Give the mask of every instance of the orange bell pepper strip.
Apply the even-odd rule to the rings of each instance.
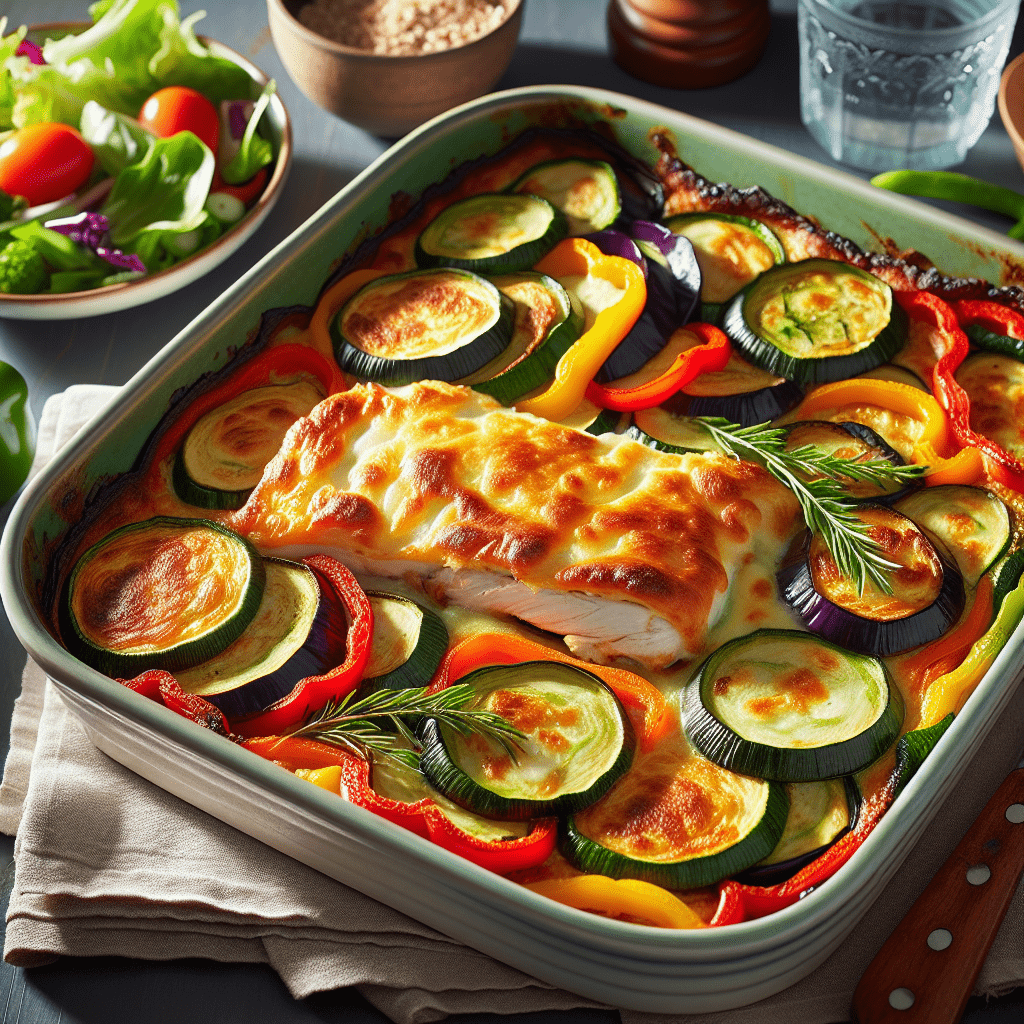
[[[202,416],[244,392],[275,383],[303,373],[311,374],[320,382],[328,395],[343,390],[346,386],[340,370],[332,358],[328,360],[306,345],[293,343],[274,346],[244,361],[216,386],[204,391],[207,384],[201,379],[193,386],[198,393],[190,401],[187,392],[179,404],[183,405],[182,412],[156,430],[149,464],[156,466],[177,450],[191,429]]]
[[[633,411],[657,406],[702,373],[723,370],[728,362],[732,349],[727,335],[716,326],[705,323],[689,323],[683,329],[695,335],[701,340],[701,344],[680,353],[666,371],[654,379],[630,388],[617,388],[605,386],[593,381],[587,387],[585,397],[599,407],[616,411]]]
[[[361,682],[372,644],[373,628],[373,613],[369,598],[350,571],[341,563],[325,555],[311,555],[301,561],[326,577],[345,608],[348,621],[345,660],[341,665],[321,675],[307,677],[299,681],[291,692],[260,713],[230,722],[233,730],[240,735],[248,737],[283,733],[298,725],[313,711],[352,692]]]
[[[504,665],[543,660],[554,661],[579,667],[601,678],[616,695],[630,714],[641,750],[649,751],[676,727],[671,710],[663,695],[655,686],[639,675],[622,669],[588,663],[509,632],[489,632],[471,636],[451,649],[439,668],[430,686],[431,693],[443,689],[477,668],[489,665]]]
[[[598,313],[591,327],[580,336],[561,357],[556,366],[553,381],[541,394],[515,402],[515,409],[557,421],[566,418],[580,403],[588,386],[606,359],[628,333],[642,312],[646,301],[646,285],[643,272],[638,265],[621,257],[607,256],[592,242],[576,237],[563,240],[537,263],[533,269],[557,279],[590,276],[605,280],[623,293],[616,302]]]
[[[339,766],[336,789],[334,776],[303,776],[359,805],[428,840],[491,871],[502,873],[534,867],[544,862],[554,850],[557,836],[557,819],[544,819],[533,822],[529,834],[520,838],[488,841],[467,833],[453,822],[428,796],[411,804],[391,799],[374,792],[369,783],[369,766],[367,762],[332,745],[301,737],[262,736],[246,740],[243,744],[247,749],[292,771],[317,772]]]
[[[657,885],[634,879],[614,879],[607,876],[586,874],[571,877],[546,879],[534,882],[523,883],[525,888],[568,906],[613,917],[620,917],[664,928],[693,929],[707,927],[695,911],[673,894]]]

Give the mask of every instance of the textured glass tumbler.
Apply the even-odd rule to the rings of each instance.
[[[836,160],[865,170],[880,171],[898,168],[937,169],[959,164],[989,123],[1021,0],[798,0],[801,118],[813,137]]]

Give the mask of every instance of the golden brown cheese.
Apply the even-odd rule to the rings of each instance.
[[[234,515],[232,524],[265,552],[328,550],[352,566],[394,575],[473,569],[513,579],[537,592],[586,595],[641,608],[670,624],[679,636],[670,657],[637,658],[658,665],[702,650],[708,626],[743,558],[757,548],[775,561],[797,521],[797,505],[791,494],[759,467],[724,457],[663,454],[619,436],[597,437],[509,409],[468,389],[432,381],[391,391],[370,383],[330,397],[294,426],[246,506]],[[534,612],[512,612],[541,625]]]

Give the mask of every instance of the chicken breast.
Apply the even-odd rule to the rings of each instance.
[[[628,657],[653,669],[702,652],[708,630],[725,608],[729,585],[739,566],[756,558],[773,567],[799,519],[794,497],[758,466],[715,455],[661,453],[618,435],[595,436],[503,407],[493,399],[462,387],[429,381],[389,390],[369,383],[329,397],[293,426],[251,497],[230,523],[265,553],[294,558],[317,550],[332,554],[354,571],[415,581],[437,600],[519,618],[564,637],[571,650],[593,662]]]

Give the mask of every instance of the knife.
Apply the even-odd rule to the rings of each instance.
[[[1016,769],[1008,775],[966,834],[883,946],[862,977],[853,995],[852,1016],[856,1024],[959,1024],[975,982],[1024,871],[1024,757]]]

